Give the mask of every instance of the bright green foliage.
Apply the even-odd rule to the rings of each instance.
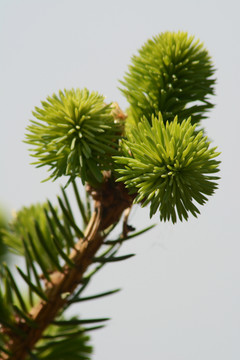
[[[38,161],[34,163],[40,166],[49,165],[51,173],[50,178],[55,179],[63,175],[67,175],[72,179],[77,176],[81,177],[83,183],[86,181],[96,184],[102,181],[102,177],[101,170],[109,170],[111,167],[111,160],[110,156],[116,153],[116,137],[118,130],[118,125],[114,122],[114,118],[111,114],[111,106],[104,103],[104,97],[96,92],[89,93],[88,89],[78,90],[70,90],[60,91],[58,96],[54,94],[47,98],[47,102],[42,101],[42,108],[36,108],[33,114],[39,121],[31,121],[32,125],[28,126],[27,140],[26,142],[34,146],[33,152]]]
[[[124,152],[124,156],[115,158],[115,162],[124,166],[117,170],[120,175],[118,181],[123,181],[133,194],[137,192],[135,203],[140,203],[144,206],[151,202],[150,213],[151,217],[159,208],[160,212],[160,219],[167,220],[171,219],[174,223],[177,219],[177,213],[180,220],[188,218],[188,210],[195,216],[200,212],[194,204],[194,201],[202,205],[207,201],[206,195],[212,195],[217,186],[213,180],[219,179],[211,174],[218,172],[218,166],[219,162],[213,159],[219,154],[215,152],[215,148],[209,148],[209,143],[200,131],[197,135],[194,130],[196,126],[191,125],[191,119],[185,120],[179,123],[176,116],[173,122],[166,122],[165,126],[161,114],[158,118],[152,116],[152,126],[150,126],[149,121],[145,118],[138,123],[137,127],[132,130],[128,137],[129,141],[123,141],[122,146]]]
[[[58,256],[58,252],[53,243],[51,236],[51,230],[48,225],[45,212],[49,212],[49,208],[48,204],[36,204],[29,207],[24,207],[14,214],[12,221],[9,225],[9,229],[3,232],[3,237],[5,245],[7,245],[12,252],[18,255],[23,256],[25,252],[23,244],[23,239],[25,239],[30,252],[34,260],[38,260],[38,253],[40,254],[44,251],[46,255],[41,259],[48,272],[54,268],[54,264],[51,259],[44,250],[43,242],[39,240],[38,233],[40,233],[42,237],[46,239],[47,245],[55,258]],[[54,223],[54,231],[58,238],[62,247],[64,242],[64,236]],[[52,217],[49,213],[49,218],[53,218]]]
[[[208,53],[198,41],[182,32],[166,32],[155,37],[147,42],[132,59],[132,64],[122,83],[124,87],[122,91],[129,101],[128,118],[124,123],[125,117],[121,110],[114,112],[110,104],[105,104],[104,97],[95,92],[90,93],[87,89],[62,91],[47,98],[33,113],[36,119],[27,128],[26,142],[32,146],[32,156],[36,158],[37,167],[47,165],[53,180],[65,175],[72,186],[78,211],[77,222],[66,191],[62,188],[62,196],[57,198],[58,204],[54,207],[50,201],[42,205],[36,204],[18,211],[9,226],[0,224],[0,232],[5,248],[13,251],[25,261],[25,267],[16,267],[16,271],[4,264],[0,268],[0,323],[2,327],[0,333],[0,351],[7,353],[11,335],[24,340],[25,334],[15,319],[19,319],[27,324],[30,329],[38,326],[28,311],[40,301],[49,302],[49,293],[46,289],[46,282],[50,283],[55,270],[67,275],[70,270],[82,268],[71,255],[79,238],[84,239],[84,229],[91,223],[93,206],[90,202],[91,196],[98,196],[104,204],[102,213],[97,206],[94,215],[98,214],[103,223],[109,215],[105,210],[108,199],[118,191],[123,191],[119,199],[120,210],[126,197],[124,186],[116,187],[115,181],[123,182],[132,195],[126,203],[130,206],[132,199],[143,206],[150,204],[150,217],[159,210],[161,220],[187,220],[190,213],[197,217],[198,212],[197,204],[203,205],[215,191],[219,161],[215,159],[218,154],[204,135],[195,128],[212,105],[207,98],[213,94],[213,67]],[[60,313],[47,328],[27,359],[63,360],[67,359],[88,360],[92,351],[85,332],[100,328],[107,318],[87,319],[65,317],[65,311],[79,303],[104,297],[116,293],[118,289],[88,295],[85,291],[93,276],[106,264],[129,259],[135,254],[117,255],[123,243],[149,230],[152,226],[129,235],[131,228],[127,223],[127,211],[124,217],[122,233],[112,239],[114,227],[121,222],[114,219],[107,229],[99,224],[97,236],[102,235],[102,247],[91,259],[91,267],[84,275],[77,287],[72,292],[71,287],[62,288],[61,295],[65,301]],[[75,177],[91,185],[85,193],[85,202],[81,198]],[[109,170],[103,184],[103,170]],[[85,324],[95,324],[90,327]]]
[[[213,94],[213,86],[215,82],[212,76],[214,70],[208,52],[204,49],[202,44],[190,37],[184,32],[166,32],[158,35],[147,41],[143,47],[139,50],[139,55],[132,56],[132,64],[129,68],[129,71],[121,82],[124,87],[122,91],[130,104],[129,115],[129,121],[137,122],[144,116],[151,121],[152,114],[158,116],[159,110],[162,114],[164,122],[173,120],[177,114],[180,121],[192,116],[192,123],[198,122],[204,118],[204,112],[214,106],[208,101],[208,96]]]

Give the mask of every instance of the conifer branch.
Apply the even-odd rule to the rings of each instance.
[[[79,239],[69,257],[69,260],[74,264],[73,268],[66,263],[63,268],[63,272],[55,271],[50,275],[50,281],[46,280],[44,293],[47,298],[47,301],[42,300],[30,310],[29,316],[36,326],[30,326],[23,318],[19,317],[15,320],[14,326],[25,336],[23,338],[10,329],[2,329],[8,331],[8,335],[11,340],[5,346],[8,352],[12,354],[11,356],[6,352],[1,354],[1,358],[5,360],[24,360],[41,337],[44,331],[54,320],[57,315],[68,301],[68,297],[63,294],[71,294],[82,281],[84,273],[93,260],[94,256],[102,244],[105,238],[104,230],[119,220],[123,211],[129,207],[133,201],[133,197],[129,196],[123,185],[114,183],[110,180],[110,173],[106,173],[104,182],[101,190],[96,191],[90,190],[95,200],[94,209],[92,216],[84,234],[84,238]]]
[[[128,259],[134,254],[115,256],[122,243],[149,230],[152,226],[128,235],[134,228],[128,225],[128,218],[132,204],[150,205],[150,217],[158,211],[161,221],[188,220],[189,214],[196,216],[201,212],[196,205],[204,205],[217,188],[219,163],[216,158],[219,154],[199,127],[201,120],[206,118],[206,113],[212,108],[211,97],[214,93],[214,69],[210,56],[202,44],[182,32],[166,32],[155,37],[147,42],[132,59],[132,63],[122,82],[122,92],[129,102],[126,116],[117,103],[105,104],[105,97],[96,92],[90,93],[87,89],[65,90],[48,97],[32,114],[35,118],[27,128],[26,142],[31,145],[31,153],[38,167],[46,166],[50,172],[49,178],[54,180],[63,176],[68,178],[67,185],[72,184],[83,225],[83,230],[76,221],[66,193],[62,188],[63,198],[58,197],[59,210],[49,202],[43,206],[39,204],[20,210],[8,228],[4,230],[0,220],[0,246],[2,233],[5,245],[25,259],[26,273],[17,267],[18,272],[28,288],[28,301],[8,266],[0,267],[1,282],[0,287],[0,360],[19,360],[40,359],[49,360],[74,358],[80,360],[88,360],[92,349],[85,343],[88,339],[84,332],[103,327],[98,325],[84,329],[79,325],[106,321],[106,318],[65,320],[61,315],[71,304],[112,294],[115,290],[85,297],[81,296],[93,275],[107,263]],[[124,212],[122,234],[116,239],[106,239],[119,221]],[[78,177],[86,187],[87,195],[86,205],[81,200],[76,182]],[[102,245],[108,248],[101,254],[96,254]],[[93,269],[86,277],[85,272],[92,263]],[[94,202],[94,209],[91,215],[90,197]]]

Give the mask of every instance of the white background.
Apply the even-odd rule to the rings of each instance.
[[[109,265],[93,281],[89,293],[121,287],[124,291],[110,297],[79,306],[73,310],[81,313],[83,318],[108,316],[112,318],[105,329],[92,333],[92,343],[96,349],[92,360],[120,360],[125,359],[150,360],[240,360],[240,247],[239,224],[240,213],[239,168],[239,85],[240,43],[239,6],[237,0],[221,1],[213,0],[129,1],[33,0],[0,0],[0,11],[0,203],[10,210],[49,198],[54,201],[56,195],[59,191],[58,183],[40,183],[47,175],[45,169],[38,170],[28,164],[31,160],[23,142],[25,129],[32,117],[31,112],[46,96],[65,88],[86,87],[106,95],[108,101],[117,101],[123,109],[128,105],[117,88],[132,57],[147,39],[160,32],[183,30],[201,39],[209,51],[217,69],[216,106],[204,124],[210,137],[221,152],[221,179],[219,189],[202,210],[199,218],[175,225],[159,223],[157,216],[150,223],[147,209],[134,210],[130,220],[139,229],[154,222],[159,224],[153,231],[125,245],[122,253],[134,252],[138,256],[123,263]]]

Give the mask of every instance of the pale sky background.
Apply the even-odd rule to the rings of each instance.
[[[149,222],[147,209],[134,210],[130,220],[140,229],[154,222],[159,223],[153,231],[124,246],[121,253],[137,253],[136,257],[122,263],[109,265],[93,281],[89,293],[121,287],[122,292],[110,297],[79,306],[75,310],[81,313],[83,318],[108,316],[112,318],[105,329],[92,333],[92,343],[96,349],[92,360],[214,360],[240,360],[240,241],[239,230],[240,208],[239,161],[240,43],[240,8],[238,0],[219,1],[215,0],[130,1],[31,0],[0,0],[0,117],[1,121],[0,142],[0,202],[10,210],[49,198],[54,201],[59,188],[57,183],[40,183],[46,176],[45,168],[40,170],[29,165],[31,159],[23,142],[25,130],[31,117],[31,112],[46,96],[65,88],[86,87],[106,95],[108,101],[117,101],[123,109],[128,105],[117,87],[125,72],[132,56],[148,38],[161,32],[183,30],[201,39],[209,51],[217,69],[216,106],[204,124],[210,137],[221,152],[221,179],[219,189],[202,210],[199,218],[175,225],[160,223],[157,216]]]

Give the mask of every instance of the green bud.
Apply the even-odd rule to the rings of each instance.
[[[216,81],[212,77],[214,71],[210,57],[208,53],[200,42],[195,40],[193,36],[189,36],[184,32],[166,32],[158,35],[147,41],[139,51],[139,54],[132,57],[132,65],[129,66],[129,70],[121,84],[125,87],[121,90],[130,104],[127,123],[136,123],[144,116],[150,121],[153,113],[156,117],[161,111],[164,122],[173,120],[177,114],[180,121],[192,116],[192,123],[196,123],[205,117],[204,113],[214,106],[209,100],[209,96],[214,93],[213,87]]]
[[[33,152],[32,156],[36,157],[38,161],[33,163],[39,167],[47,165],[51,174],[49,178],[56,179],[64,175],[69,176],[70,180],[80,175],[83,183],[87,181],[94,184],[101,183],[103,178],[102,171],[111,169],[111,156],[116,153],[117,141],[119,134],[119,126],[114,120],[111,105],[104,104],[104,97],[96,92],[89,93],[88,89],[80,90],[72,90],[59,91],[59,96],[53,94],[52,97],[48,97],[46,102],[42,102],[42,108],[36,108],[33,114],[38,121],[31,121],[32,124],[27,128],[26,142],[34,147],[29,151]]]
[[[177,216],[181,221],[188,218],[188,212],[192,213],[195,217],[199,212],[196,203],[203,205],[207,200],[207,196],[212,195],[217,187],[215,180],[220,179],[213,174],[219,171],[218,166],[219,162],[214,159],[220,154],[215,151],[217,148],[209,148],[210,144],[201,132],[196,133],[195,129],[196,125],[191,125],[191,118],[184,120],[180,123],[176,116],[173,122],[164,124],[161,114],[157,117],[152,116],[152,127],[146,118],[143,118],[128,135],[128,140],[122,140],[122,149],[124,156],[113,157],[118,167],[116,171],[118,175],[118,181],[123,181],[131,194],[136,194],[135,203],[141,203],[143,207],[150,203],[150,217],[159,210],[160,212],[160,219],[165,221],[171,219],[174,224],[177,220]]]

